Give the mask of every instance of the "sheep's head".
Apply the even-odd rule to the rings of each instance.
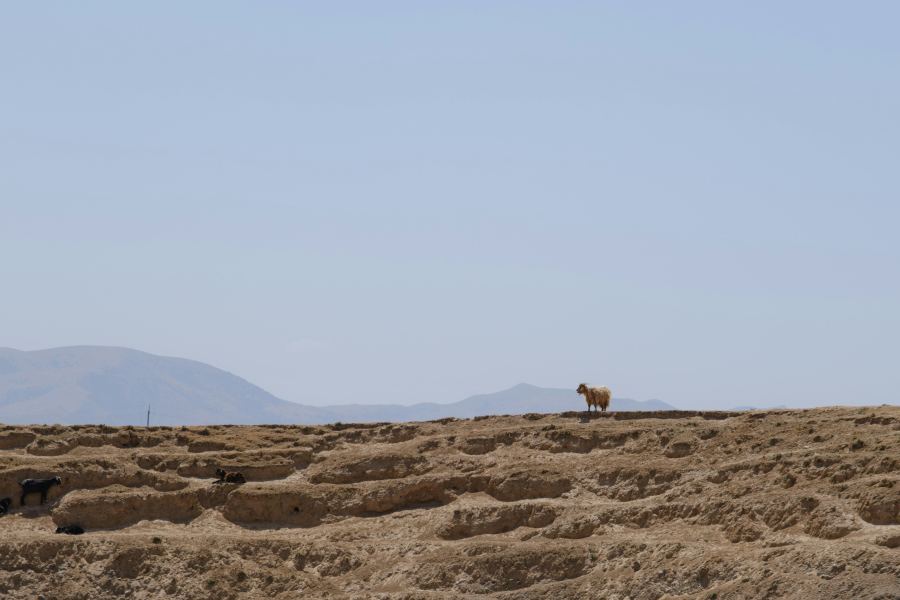
[[[226,473],[223,468],[217,468],[215,472],[216,476],[222,479],[225,477]]]
[[[585,383],[581,383],[578,387],[576,391],[579,394],[584,394],[588,391],[588,387]]]
[[[52,480],[56,485],[61,485],[62,483],[62,481],[60,477],[59,476],[55,476]]]

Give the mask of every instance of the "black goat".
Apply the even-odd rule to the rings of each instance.
[[[238,472],[227,472],[223,469],[220,468],[216,469],[216,474],[219,479],[215,483],[228,483],[241,484],[246,483],[246,480],[242,473]]]
[[[33,493],[40,492],[41,496],[41,504],[45,503],[47,499],[47,494],[50,487],[54,485],[62,485],[61,477],[56,476],[48,479],[27,479],[23,480],[18,484],[22,487],[21,506],[25,506],[25,500],[27,495]]]
[[[56,532],[57,534],[61,534],[78,535],[85,533],[84,529],[78,525],[67,525],[63,526],[57,527]]]
[[[7,514],[10,506],[12,502],[12,498],[7,497],[0,500],[0,516]]]

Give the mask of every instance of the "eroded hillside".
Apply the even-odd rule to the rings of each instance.
[[[0,597],[7,598],[379,598],[544,598],[551,599],[900,598],[900,407],[740,413],[613,413],[588,420],[578,413],[398,424],[297,427],[225,426],[198,428],[0,427],[0,497],[13,497],[10,514],[0,517]],[[35,494],[20,508],[19,479],[61,476],[43,507]],[[243,472],[248,484],[213,484],[216,468]],[[55,527],[76,524],[88,530],[81,536],[54,534]]]

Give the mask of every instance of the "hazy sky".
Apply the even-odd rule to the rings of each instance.
[[[573,388],[580,380],[608,384],[619,397],[658,398],[682,407],[897,402],[900,396],[900,8],[896,2],[406,2],[109,2],[3,2],[0,6],[0,346],[31,349],[80,344],[118,345],[204,361],[240,375],[286,399],[308,403],[452,401],[522,383]]]

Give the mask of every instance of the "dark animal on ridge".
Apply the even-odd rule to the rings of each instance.
[[[10,506],[12,502],[12,498],[7,497],[0,500],[0,516],[7,514]]]
[[[226,483],[241,484],[246,483],[246,480],[242,473],[238,472],[226,472],[224,469],[218,468],[215,473],[219,479],[214,483]]]
[[[57,526],[56,533],[60,534],[79,535],[85,533],[84,529],[78,525]]]
[[[41,504],[45,503],[47,499],[47,494],[50,487],[54,485],[62,485],[61,477],[55,476],[55,477],[44,479],[27,479],[23,480],[18,484],[22,487],[21,506],[25,506],[25,499],[28,494],[39,492],[41,495]]]

